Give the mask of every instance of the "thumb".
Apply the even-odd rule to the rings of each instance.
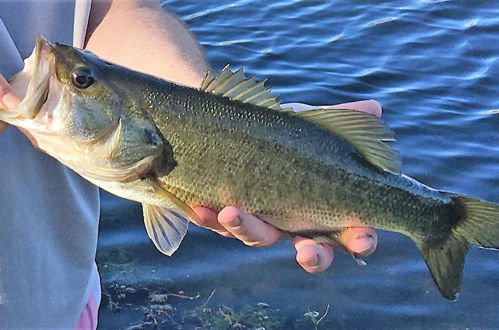
[[[14,110],[17,106],[21,100],[12,87],[5,79],[4,77],[0,75],[0,108],[6,110]]]
[[[12,87],[1,74],[0,76],[0,110],[14,110],[17,106],[21,100]],[[0,133],[3,132],[8,125],[7,123],[0,121]]]

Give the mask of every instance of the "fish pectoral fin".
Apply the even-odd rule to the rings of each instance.
[[[110,181],[127,182],[135,180],[148,170],[151,166],[155,157],[153,156],[149,156],[136,163],[131,165],[116,167],[92,166],[86,162],[84,166],[81,165],[81,161],[77,160],[70,160],[58,159],[62,162],[78,172],[83,176],[92,179],[102,181]]]
[[[152,205],[143,204],[143,209],[144,221],[147,233],[149,237],[153,242],[157,249],[164,254],[170,256],[176,251],[187,232],[189,221],[185,216],[175,209],[164,208]]]
[[[345,140],[368,162],[379,169],[400,175],[401,163],[398,152],[385,142],[395,141],[394,133],[381,119],[373,115],[358,111],[346,109],[313,109],[294,113],[295,116],[300,117],[326,129]]]
[[[196,213],[192,209],[192,208],[169,191],[164,189],[157,185],[156,188],[155,193],[160,196],[165,200],[169,202],[173,207],[179,210],[181,214],[183,214],[191,221],[198,223],[200,222],[200,220]]]

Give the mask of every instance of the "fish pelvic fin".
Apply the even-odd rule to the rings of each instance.
[[[155,193],[162,197],[168,207],[163,207],[147,204],[143,204],[143,210],[144,222],[148,236],[153,242],[157,249],[165,255],[170,256],[177,250],[186,234],[190,220],[200,220],[192,208],[179,199],[173,194],[157,185]]]
[[[484,201],[467,197],[457,195],[453,195],[452,198],[456,207],[462,208],[462,216],[454,226],[446,240],[437,244],[427,244],[424,242],[415,242],[423,256],[433,278],[439,290],[444,297],[450,300],[456,300],[459,292],[465,257],[469,248],[474,245],[485,248],[499,249],[499,205],[492,204]]]
[[[143,204],[143,208],[144,222],[148,236],[153,242],[157,249],[165,255],[170,256],[176,251],[187,232],[189,222],[187,218],[174,209],[163,208],[152,205]]]

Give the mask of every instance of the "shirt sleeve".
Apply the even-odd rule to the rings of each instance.
[[[73,47],[83,48],[84,46],[87,29],[90,12],[92,0],[76,0],[75,3],[74,24],[73,35]]]
[[[23,60],[18,50],[7,29],[4,24],[0,17],[0,44],[2,48],[1,52],[2,56],[0,63],[0,73],[7,78],[11,76],[15,73],[20,71],[23,67]]]

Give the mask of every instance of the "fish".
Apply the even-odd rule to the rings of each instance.
[[[26,59],[24,69],[8,80],[23,99],[15,111],[0,111],[0,120],[16,126],[29,138],[35,147],[55,158],[94,184],[113,194],[142,204],[146,231],[158,250],[171,256],[186,234],[189,222],[199,220],[192,208],[202,206],[218,210],[227,205],[235,206],[262,219],[289,234],[309,237],[321,243],[340,244],[338,234],[351,226],[367,226],[400,233],[411,238],[421,253],[441,294],[452,301],[458,297],[466,253],[472,245],[492,249],[499,249],[499,206],[489,202],[432,188],[401,173],[400,155],[390,143],[396,140],[393,132],[379,117],[348,109],[313,109],[297,113],[282,107],[277,97],[255,76],[246,76],[242,69],[233,72],[229,65],[216,74],[208,74],[199,88],[187,87],[128,69],[100,58],[88,51],[49,41],[40,36],[31,56]]]

